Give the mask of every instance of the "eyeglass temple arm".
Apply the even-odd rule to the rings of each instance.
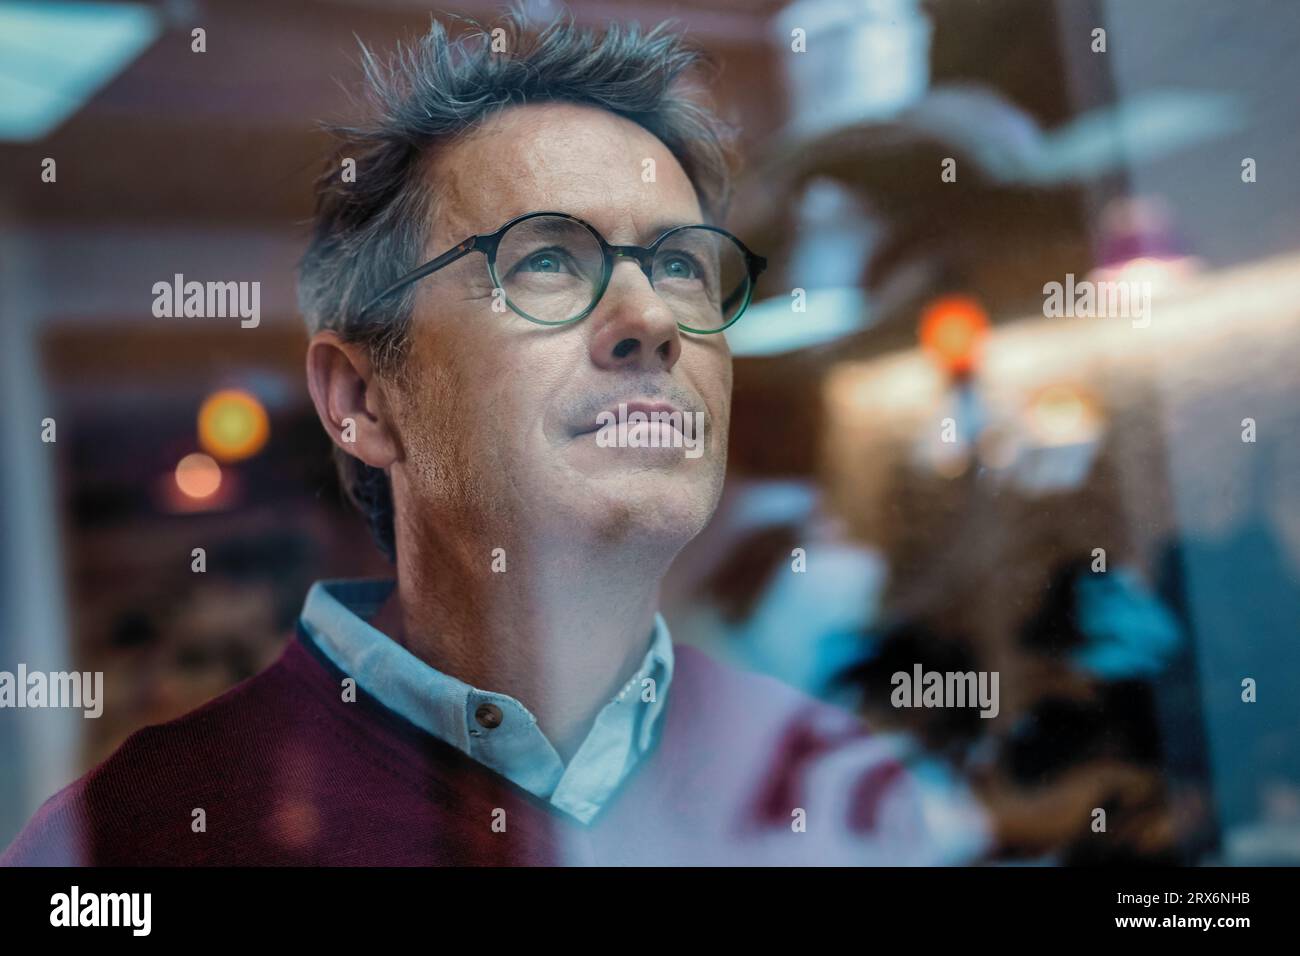
[[[359,316],[363,316],[384,299],[410,284],[449,265],[478,248],[482,237],[474,236],[466,239],[449,250],[401,277],[370,300],[359,312]]]

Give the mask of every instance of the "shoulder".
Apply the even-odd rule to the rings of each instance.
[[[868,733],[865,723],[855,714],[815,698],[771,676],[747,671],[719,661],[698,649],[687,645],[674,644],[674,674],[671,694],[683,699],[697,718],[729,723],[739,721],[748,726],[782,726],[792,723],[821,727],[827,732]]]
[[[247,794],[266,779],[275,752],[285,740],[306,733],[324,709],[310,705],[310,686],[294,673],[304,650],[293,640],[271,666],[189,713],[164,723],[144,727],[131,734],[107,759],[45,801],[0,858],[0,866],[189,862],[176,859],[177,837],[189,833],[198,811],[228,802],[232,791]]]
[[[825,863],[943,864],[973,860],[988,849],[987,825],[982,811],[956,775],[920,751],[912,740],[895,733],[877,732],[855,714],[813,698],[771,677],[749,673],[716,661],[692,647],[674,647],[677,662],[668,715],[676,717],[669,744],[678,753],[673,760],[709,782],[710,796],[731,802],[738,832],[752,848],[769,846],[780,860]],[[814,820],[819,837],[789,841],[792,821]]]
[[[697,760],[712,769],[724,769],[732,778],[754,787],[756,780],[770,781],[803,767],[807,761],[854,740],[871,736],[871,731],[857,715],[814,698],[770,676],[748,672],[716,660],[696,648],[675,645],[675,669],[669,697],[665,735],[671,750],[683,752],[679,759]]]

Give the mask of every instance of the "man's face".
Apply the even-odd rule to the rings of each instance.
[[[474,253],[418,283],[405,376],[385,390],[395,406],[403,457],[392,469],[401,519],[433,534],[471,526],[534,538],[680,547],[704,526],[716,505],[723,481],[731,383],[730,354],[723,336],[680,332],[674,316],[633,259],[617,259],[608,288],[592,314],[571,326],[545,327],[494,306],[493,286],[482,254]],[[647,245],[672,225],[700,223],[703,218],[694,189],[681,166],[658,139],[629,120],[589,107],[551,104],[509,108],[432,160],[437,186],[426,259],[472,235],[492,232],[514,217],[539,210],[566,212],[591,224],[611,243]],[[695,457],[660,431],[660,447],[603,447],[595,427],[603,410],[618,414],[620,403],[705,416],[702,453]]]

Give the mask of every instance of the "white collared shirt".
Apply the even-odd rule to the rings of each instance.
[[[321,650],[339,668],[381,704],[523,788],[586,824],[592,820],[654,742],[673,674],[673,649],[668,627],[658,613],[644,661],[623,687],[598,713],[589,732],[567,767],[526,706],[511,696],[475,688],[432,667],[368,623],[394,589],[392,580],[317,581],[308,592],[300,618],[304,629]]]

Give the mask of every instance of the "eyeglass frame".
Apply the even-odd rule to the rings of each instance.
[[[551,211],[534,211],[513,218],[492,233],[470,236],[443,253],[405,274],[367,302],[357,315],[362,318],[376,305],[394,293],[476,251],[486,255],[489,276],[495,289],[505,290],[496,273],[496,257],[501,239],[516,224],[538,217],[556,217],[572,221],[587,230],[598,241],[603,257],[602,278],[589,306],[576,316],[558,321],[541,320],[524,312],[512,303],[508,295],[503,295],[506,306],[529,322],[550,327],[574,324],[588,317],[595,309],[607,290],[617,258],[630,258],[636,261],[653,288],[652,270],[655,257],[662,243],[676,233],[689,229],[702,229],[719,234],[733,241],[744,255],[748,280],[746,285],[745,300],[732,318],[716,330],[698,330],[676,322],[681,330],[700,335],[718,334],[731,327],[747,310],[759,277],[767,266],[766,258],[753,252],[737,237],[725,229],[704,223],[679,225],[666,230],[648,246],[610,244],[595,227],[580,218],[567,213]]]

